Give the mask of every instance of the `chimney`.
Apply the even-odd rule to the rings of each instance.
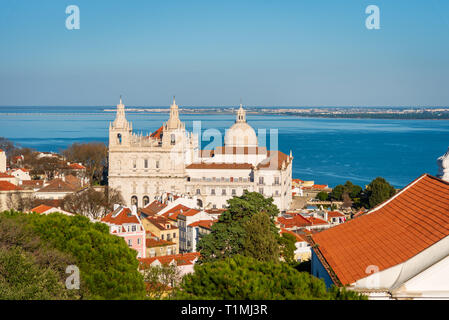
[[[132,205],[131,210],[132,215],[138,216],[137,215],[137,206],[136,205]]]
[[[118,209],[120,206],[119,204],[115,204],[114,203],[113,208],[114,211]]]

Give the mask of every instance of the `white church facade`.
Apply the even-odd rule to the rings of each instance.
[[[240,106],[235,123],[225,132],[224,145],[213,150],[200,150],[199,145],[199,138],[196,134],[186,131],[184,123],[180,121],[178,106],[173,98],[168,121],[150,135],[133,134],[132,123],[126,119],[125,108],[121,100],[117,107],[116,119],[109,126],[109,186],[120,190],[127,206],[135,205],[143,207],[154,200],[168,194],[191,197],[197,199],[198,206],[205,209],[224,208],[228,199],[234,196],[240,196],[244,190],[259,192],[267,197],[272,196],[280,211],[288,210],[292,200],[292,154],[287,155],[277,150],[269,150],[265,147],[259,147],[255,130],[247,123],[245,110]]]

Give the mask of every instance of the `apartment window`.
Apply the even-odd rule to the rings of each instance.
[[[135,232],[136,231],[136,227],[134,224],[132,227],[132,232]]]
[[[200,189],[196,189],[196,194],[198,195],[202,194],[201,193]]]
[[[236,194],[236,189],[232,189],[232,195],[235,196]]]
[[[259,177],[259,184],[264,184],[264,177]]]
[[[216,204],[213,204],[213,209],[216,209]]]
[[[175,240],[176,236],[176,233],[173,233],[173,237]]]
[[[279,177],[275,177],[275,184],[278,185],[279,185]]]
[[[162,233],[161,238],[163,241],[164,239],[164,235]]]
[[[211,195],[215,195],[215,189],[211,189]]]
[[[264,189],[263,188],[259,188],[259,193],[262,194],[264,193]]]
[[[171,134],[171,145],[175,145],[175,141],[176,143],[175,138],[175,134]]]
[[[128,246],[132,246],[132,240],[130,239],[128,239]]]
[[[137,240],[137,244],[140,245],[141,241],[140,240],[142,239],[138,238]]]
[[[222,195],[226,195],[226,189],[222,189]]]
[[[144,162],[144,168],[148,168],[148,159],[145,159]]]
[[[133,168],[135,169],[137,167],[137,163],[136,159],[133,159]]]
[[[159,166],[159,160],[157,160],[156,163],[156,167],[158,170]]]

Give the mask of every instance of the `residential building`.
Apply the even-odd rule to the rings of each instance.
[[[449,299],[449,275],[447,271],[449,267],[449,182],[424,173],[391,198],[366,213],[330,229],[312,235],[312,274],[323,279],[327,286],[331,285],[346,286],[350,289],[366,294],[372,299]]]
[[[57,207],[50,206],[43,204],[42,204],[38,206],[33,208],[34,209],[29,210],[29,212],[33,212],[46,215],[51,213],[58,212],[66,215],[73,216],[74,214]]]
[[[178,227],[174,223],[174,222],[163,216],[154,215],[143,217],[141,216],[142,224],[147,234],[149,239],[153,238],[156,240],[166,241],[170,242],[170,252],[173,245],[174,249],[170,254],[177,254],[179,251],[179,231]]]
[[[149,257],[162,256],[173,255],[178,253],[177,247],[178,249],[178,244],[172,241],[168,241],[154,238],[148,238],[147,236],[146,241],[146,256]]]
[[[172,255],[165,256],[147,257],[148,258],[139,259],[140,264],[138,269],[142,270],[145,267],[149,266],[153,267],[165,265],[173,265],[173,264],[177,266],[180,272],[180,276],[182,277],[187,274],[194,272],[194,265],[198,259],[201,253],[195,252],[191,252],[193,253],[188,253]]]
[[[137,215],[137,212],[134,207],[133,209],[116,205],[114,211],[113,211],[100,220],[109,226],[111,234],[119,236],[123,238],[129,247],[137,251],[137,258],[146,258],[146,233],[141,221]]]
[[[6,210],[17,208],[20,203],[25,200],[30,199],[33,195],[33,190],[25,190],[18,186],[8,181],[0,180],[0,212]]]
[[[310,260],[311,256],[311,247],[307,240],[306,239],[304,234],[300,234],[286,229],[284,228],[280,228],[280,233],[283,234],[285,233],[290,234],[294,236],[296,240],[295,245],[294,257],[296,261],[301,262],[307,261]]]

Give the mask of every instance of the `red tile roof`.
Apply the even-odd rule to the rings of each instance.
[[[55,207],[48,206],[44,204],[42,204],[30,210],[31,212],[35,212],[41,214]]]
[[[157,138],[155,139],[160,139],[163,132],[163,126],[161,126],[161,127],[151,134],[150,137]]]
[[[172,220],[177,220],[177,216],[181,213],[188,211],[190,208],[181,204],[178,204],[178,205],[163,213],[162,216],[163,216]]]
[[[77,170],[81,170],[86,169],[86,167],[77,163],[71,163],[71,164],[67,166],[71,169]]]
[[[218,208],[211,208],[213,209],[208,209],[204,210],[206,213],[211,214],[221,214],[226,211],[226,209]]]
[[[297,228],[309,226],[313,223],[307,219],[300,214],[298,213],[291,213],[284,216],[281,216],[277,218],[277,220],[281,226],[281,227],[286,228],[299,227]]]
[[[193,216],[201,212],[200,210],[189,208],[188,210],[181,212],[183,213],[178,213],[181,214],[187,217],[188,216]]]
[[[0,178],[15,178],[15,177],[6,173],[0,172]]]
[[[44,180],[23,180],[22,182],[22,186],[25,187],[39,187],[43,186]]]
[[[69,183],[66,182],[61,179],[58,178],[53,180],[46,186],[38,190],[37,192],[71,192],[76,191],[76,188]]]
[[[197,252],[191,252],[193,253],[188,253],[172,255],[163,256],[159,256],[139,259],[141,266],[140,265],[141,269],[143,265],[149,265],[155,261],[156,260],[160,260],[158,261],[162,264],[168,264],[175,260],[178,266],[193,264],[195,259],[199,257],[201,253]]]
[[[215,220],[201,220],[194,222],[188,225],[188,226],[193,227],[200,226],[210,230],[212,225],[217,221]]]
[[[9,191],[20,190],[24,190],[18,186],[15,185],[7,181],[0,181],[0,191]]]
[[[350,284],[369,275],[365,272],[368,265],[377,265],[381,271],[406,261],[438,241],[449,235],[449,183],[429,175],[424,174],[399,192],[389,200],[379,205],[366,214],[329,229],[313,235],[313,240],[318,245],[317,249],[343,285]]]
[[[132,211],[128,208],[124,208],[120,207],[119,208],[105,216],[105,217],[101,219],[102,222],[111,223],[111,224],[120,225],[127,223],[132,223],[139,224],[139,221],[137,217],[130,212]]]
[[[148,215],[152,215],[156,214],[167,206],[167,204],[159,202],[158,200],[155,200],[149,204],[145,207],[141,209],[141,213],[142,212]]]
[[[174,230],[179,229],[175,226],[171,225],[167,218],[163,216],[159,216],[154,215],[144,218],[160,230]],[[166,227],[169,226],[168,228]]]
[[[346,216],[342,213],[337,211],[330,211],[326,214],[328,214],[328,218],[340,217],[344,217]]]
[[[162,240],[148,239],[147,237],[146,242],[146,247],[149,248],[159,247],[164,246],[171,245],[175,245],[176,243],[170,241]]]
[[[305,238],[302,236],[292,231],[288,230],[284,228],[280,228],[281,231],[279,232],[282,234],[287,233],[292,235],[296,237],[297,242],[307,242]]]

